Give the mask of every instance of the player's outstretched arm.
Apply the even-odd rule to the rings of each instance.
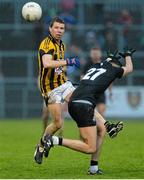
[[[125,48],[123,53],[120,52],[119,55],[123,57],[125,60],[125,66],[122,67],[124,70],[123,76],[125,76],[132,72],[133,70],[132,55],[136,50],[134,49]]]
[[[46,68],[57,68],[61,66],[66,66],[67,65],[66,60],[56,61],[52,59],[52,55],[48,54],[44,54],[42,57],[43,66]]]
[[[125,66],[122,67],[124,70],[123,76],[125,76],[132,72],[133,70],[133,65],[132,61],[131,56],[126,56],[125,59],[126,63]]]
[[[60,59],[62,60],[58,61],[52,59],[52,55],[48,54],[44,54],[42,57],[43,66],[46,68],[57,68],[63,66],[75,66],[79,68],[80,67],[80,63],[78,58],[67,58],[66,60],[62,59],[64,60]]]

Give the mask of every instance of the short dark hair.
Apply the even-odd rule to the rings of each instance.
[[[52,27],[55,21],[56,22],[66,25],[65,24],[64,20],[59,17],[55,17],[51,20],[50,25],[50,27]]]

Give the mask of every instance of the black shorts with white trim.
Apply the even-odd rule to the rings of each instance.
[[[76,121],[77,125],[79,128],[82,127],[96,126],[96,121],[94,117],[94,108],[95,108],[91,102],[83,100],[73,100],[75,101],[70,101],[68,104],[68,109],[69,113],[74,120]]]

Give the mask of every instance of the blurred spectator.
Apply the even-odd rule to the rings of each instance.
[[[105,50],[110,49],[112,51],[114,51],[117,47],[116,38],[114,34],[113,35],[112,31],[109,31],[105,33],[105,44],[104,48]]]
[[[104,31],[103,29],[102,34],[104,38],[104,43],[102,48],[105,50],[110,49],[112,51],[114,51],[116,49],[117,45],[117,40],[116,31],[114,27],[113,22],[110,20],[108,20],[105,25],[104,27]]]
[[[61,7],[61,13],[59,13],[59,16],[64,20],[66,24],[66,28],[69,29],[71,28],[71,26],[76,24],[77,22],[76,18],[74,16],[73,12],[75,8],[75,0],[68,1],[66,0],[62,0],[60,5]]]
[[[77,45],[73,43],[67,51],[68,52],[67,56],[70,57],[78,57],[80,60],[81,65],[85,64],[84,63],[84,54],[81,48],[77,46]],[[80,79],[80,69],[77,68],[73,66],[68,66],[67,69],[67,73],[68,77],[72,83],[76,84],[79,83]]]
[[[75,17],[67,11],[65,11],[59,15],[64,21],[66,24],[66,31],[63,37],[63,41],[65,42],[67,48],[69,48],[70,45],[72,41],[72,31],[71,30],[72,26],[76,24],[77,22]]]
[[[84,47],[83,45],[84,51],[85,51],[89,52],[91,48],[97,45],[98,43],[96,37],[96,33],[93,31],[88,31],[85,36],[84,42],[85,40]]]
[[[75,23],[77,22],[75,17],[67,11],[64,12],[59,15],[61,18],[62,19],[65,21],[67,29],[68,28],[69,28],[73,25],[77,24]]]
[[[49,32],[49,29],[48,28],[52,19],[52,17],[48,15],[47,15],[44,20],[44,36],[47,36]]]
[[[46,13],[44,21],[44,36],[47,36],[49,32],[49,29],[48,28],[51,21],[53,17],[58,16],[58,12],[59,10],[55,8],[50,8],[48,12],[49,13]]]
[[[64,35],[63,37],[63,41],[65,42],[67,48],[69,48],[71,43],[72,43],[72,33],[71,29],[73,26],[74,25],[78,22],[77,21],[75,17],[73,12],[75,9],[75,0],[67,1],[69,0],[62,0],[60,5],[61,9],[61,13],[59,13],[59,16],[63,19],[66,24],[66,30],[67,30]]]
[[[119,19],[119,23],[123,25],[131,25],[133,22],[132,17],[130,13],[127,9],[123,9],[121,12],[121,14]]]
[[[105,40],[104,35],[102,32],[104,31],[100,30],[102,31],[97,31],[96,34],[97,39],[98,43],[96,43],[100,46],[98,47],[102,47],[100,48],[103,49],[105,44]]]
[[[132,17],[130,13],[127,9],[123,9],[121,12],[120,19],[119,17],[118,23],[121,23],[119,24],[124,25],[123,31],[124,41],[124,46],[126,46],[128,42],[127,43],[129,32],[129,26],[133,24],[133,20]]]
[[[61,8],[68,11],[72,10],[75,6],[75,0],[69,0],[71,1],[66,0],[62,0],[61,3]]]

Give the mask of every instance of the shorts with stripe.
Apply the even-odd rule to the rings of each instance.
[[[47,97],[44,98],[47,106],[49,104],[59,103],[63,103],[66,97],[75,90],[75,88],[70,81],[66,81],[66,82],[58,87],[47,93]]]

